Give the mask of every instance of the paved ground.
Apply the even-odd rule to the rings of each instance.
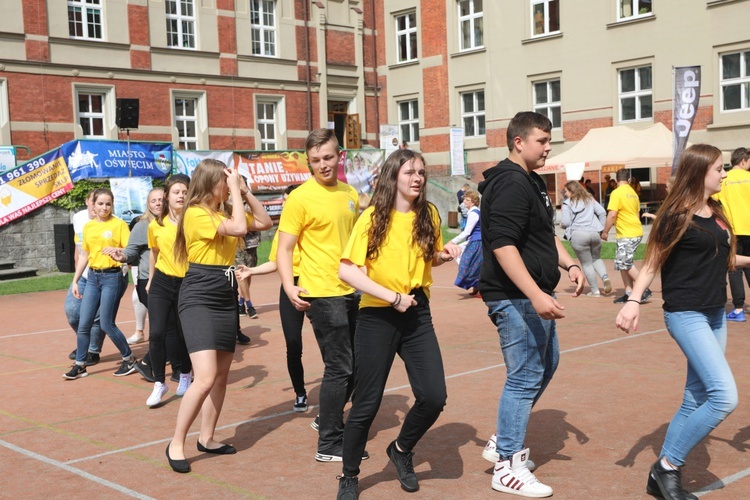
[[[0,379],[3,397],[0,403],[0,497],[198,498],[209,495],[224,498],[335,498],[339,465],[315,463],[316,435],[309,426],[317,409],[298,415],[291,411],[293,392],[286,372],[284,346],[277,309],[278,281],[274,275],[253,281],[253,296],[261,317],[256,320],[242,319],[243,330],[252,337],[253,345],[237,349],[217,438],[237,446],[239,454],[225,457],[203,455],[194,450],[195,434],[189,439],[192,474],[180,476],[169,469],[163,452],[172,432],[180,399],[171,396],[161,408],[149,409],[144,405],[152,387],[136,375],[113,378],[118,356],[111,342],[106,341],[103,359],[84,380],[63,381],[74,339],[63,315],[63,291],[2,297],[0,305]],[[562,356],[556,377],[532,414],[527,442],[540,479],[554,488],[556,498],[645,498],[647,470],[656,457],[668,423],[679,404],[685,375],[685,361],[664,328],[658,282],[653,302],[643,307],[644,318],[638,332],[627,336],[613,328],[618,307],[608,298],[570,298],[571,287],[564,283],[558,289],[560,301],[567,307],[567,317],[558,323]],[[505,377],[496,333],[488,320],[483,303],[451,285],[457,268],[452,264],[437,268],[432,307],[445,362],[449,397],[445,412],[416,449],[415,464],[422,488],[409,498],[454,499],[510,498],[490,489],[492,465],[481,458],[482,448],[495,426],[497,401]],[[740,407],[706,440],[693,451],[683,472],[686,488],[709,498],[750,499],[750,420],[749,393],[750,340],[747,324],[730,324],[728,354],[740,391]],[[360,488],[362,499],[406,498],[384,453],[413,400],[401,362],[397,360],[367,446],[372,458],[363,463]],[[311,403],[316,406],[322,365],[311,331],[306,323],[304,360]],[[128,336],[133,330],[133,307],[124,299],[118,323]],[[145,354],[147,343],[134,349],[139,357]]]

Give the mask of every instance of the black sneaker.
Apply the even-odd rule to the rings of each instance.
[[[100,359],[100,355],[101,354],[97,353],[88,352],[87,354],[87,358],[85,364],[87,366],[93,366],[99,363]]]
[[[314,420],[315,421],[311,422],[310,427],[317,432],[319,431],[320,417],[319,413]]]
[[[413,452],[399,452],[396,447],[395,440],[387,448],[387,454],[396,467],[399,481],[403,490],[410,492],[416,492],[419,488],[418,480],[413,467]]]
[[[135,370],[146,380],[151,383],[155,383],[155,380],[151,366],[147,364],[142,360],[140,360],[135,363]]]
[[[308,410],[307,398],[306,394],[298,394],[293,405],[293,410],[296,412],[304,412]]]
[[[336,479],[339,479],[339,487],[337,496],[337,500],[358,500],[358,477],[353,477],[341,476]]]
[[[253,306],[247,306],[246,313],[247,316],[252,319],[256,319],[259,318],[259,315]]]
[[[649,289],[648,288],[643,292],[642,297],[640,303],[642,304],[649,300],[649,299],[653,294],[653,292]]]
[[[343,458],[342,456],[343,452],[340,448],[339,450],[322,452],[318,451],[315,456],[315,460],[319,462],[342,462]],[[370,458],[369,453],[365,450],[363,453],[362,460],[366,460]]]
[[[87,372],[86,367],[82,365],[74,364],[69,372],[65,373],[63,377],[68,380],[74,380],[78,378],[82,378],[88,376]]]
[[[626,303],[629,298],[629,294],[625,294],[622,296],[618,297],[613,300],[614,303],[618,304],[622,303]]]
[[[675,498],[691,500],[697,500],[698,497],[688,492],[682,488],[681,477],[681,472],[679,469],[673,470],[664,468],[661,463],[661,458],[651,466],[650,473],[653,477],[661,496],[665,498]]]
[[[77,353],[77,349],[74,349],[69,355],[69,359],[71,360],[75,360],[76,358]]]
[[[246,308],[244,303],[240,304],[238,304],[239,315],[245,315],[246,313]]]
[[[237,343],[241,345],[248,345],[251,343],[251,339],[247,336],[240,330],[238,330],[237,335]]]
[[[137,370],[136,367],[137,361],[135,357],[133,357],[129,360],[123,360],[119,368],[113,375],[118,377],[129,375]]]
[[[647,494],[653,496],[657,498],[663,498],[660,490],[655,478],[653,474],[649,470],[649,475],[647,483],[646,490]]]

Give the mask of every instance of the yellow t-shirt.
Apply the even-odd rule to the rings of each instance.
[[[152,220],[148,227],[148,244],[149,248],[156,248],[159,250],[155,267],[157,269],[166,275],[173,277],[184,277],[187,270],[187,263],[178,263],[175,258],[173,249],[176,238],[177,227],[167,216],[163,220],[163,226],[158,223],[156,219]]]
[[[183,226],[188,256],[187,262],[208,265],[230,266],[234,264],[236,250],[238,246],[238,237],[219,235],[218,227],[226,217],[221,213],[197,206],[191,206],[184,211],[183,218]],[[246,212],[245,214],[248,226],[253,220],[252,215]]]
[[[358,213],[358,194],[352,186],[339,182],[334,188],[321,185],[312,177],[289,194],[281,215],[279,230],[298,237],[297,243],[300,253],[299,286],[307,290],[309,297],[333,297],[351,294],[354,290],[338,278],[338,272],[341,254],[346,245]]]
[[[299,248],[296,245],[293,251],[293,276],[299,276],[300,256]],[[269,260],[275,262],[278,249],[278,245],[279,231],[277,230],[272,241],[272,244],[269,255]]]
[[[736,167],[727,172],[727,177],[723,180],[721,190],[716,197],[722,204],[724,212],[728,218],[731,224],[733,232],[737,235],[741,235],[746,236],[750,235],[750,172],[738,167]]]
[[[610,211],[617,211],[617,217],[615,222],[616,234],[616,238],[634,238],[643,236],[643,228],[639,218],[640,212],[640,206],[639,197],[630,185],[621,185],[612,192],[607,210]]]
[[[82,248],[89,253],[88,260],[90,268],[95,269],[102,269],[123,266],[120,262],[113,260],[112,258],[101,253],[105,247],[125,248],[128,242],[130,233],[128,226],[124,221],[112,215],[106,222],[100,222],[96,219],[92,219],[84,226],[83,233],[83,243]]]
[[[366,266],[368,277],[379,284],[395,292],[406,294],[414,288],[422,287],[429,298],[429,288],[433,282],[431,274],[432,260],[427,261],[421,256],[419,247],[413,243],[412,232],[416,215],[413,211],[405,214],[392,209],[390,224],[385,239],[375,260],[367,260],[368,232],[371,222],[371,217],[374,207],[367,207],[356,223],[342,257],[361,267]],[[435,251],[442,251],[443,247],[439,218],[436,208],[430,206],[433,223],[436,233]],[[389,307],[389,303],[363,292],[359,307]]]

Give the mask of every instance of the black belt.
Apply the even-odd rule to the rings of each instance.
[[[95,268],[90,268],[89,271],[97,273],[111,273],[122,272],[122,267],[118,266],[114,267],[97,269]]]

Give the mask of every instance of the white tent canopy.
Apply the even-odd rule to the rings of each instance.
[[[568,150],[558,155],[547,159],[546,164],[543,168],[535,170],[539,173],[546,173],[565,172],[565,164],[576,163],[586,163],[586,171],[595,170],[600,170],[602,166],[612,164],[621,165],[625,168],[637,168],[671,166],[673,154],[672,133],[663,123],[656,123],[647,128],[638,130],[625,126],[618,126],[592,129],[576,144]]]

